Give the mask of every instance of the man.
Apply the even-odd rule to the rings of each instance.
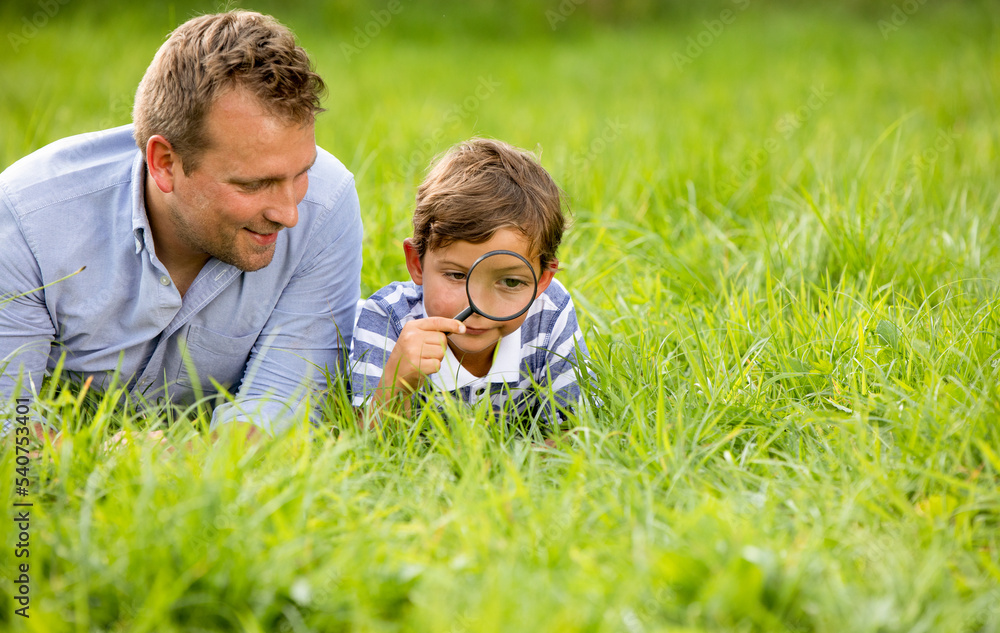
[[[67,139],[48,145],[11,166],[0,175],[0,297],[16,297],[0,307],[0,406],[10,409],[11,397],[35,394],[46,369],[53,369],[65,353],[64,372],[93,378],[92,388],[119,382],[136,401],[187,403],[216,393],[216,383],[234,391],[236,399],[216,406],[211,426],[239,420],[272,433],[307,415],[308,394],[323,377],[324,370],[337,371],[350,345],[360,281],[362,226],[353,178],[341,163],[314,143],[314,121],[325,86],[291,32],[272,18],[252,12],[237,11],[195,18],[177,28],[156,54],[137,90],[133,115],[134,125]]]

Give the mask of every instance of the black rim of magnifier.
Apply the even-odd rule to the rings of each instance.
[[[509,321],[518,318],[528,310],[532,304],[537,293],[537,286],[538,280],[533,268],[528,260],[518,253],[507,250],[495,250],[487,253],[476,260],[470,268],[467,274],[466,281],[466,294],[470,305],[454,318],[463,322],[474,313],[478,314],[492,321],[501,322]],[[525,263],[532,276],[533,284],[532,299],[519,311],[513,315],[505,317],[497,317],[486,313],[480,310],[476,307],[471,295],[469,282],[472,278],[472,273],[478,265],[489,257],[501,254],[510,255],[516,257]]]

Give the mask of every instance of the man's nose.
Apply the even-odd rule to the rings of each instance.
[[[265,211],[265,218],[273,222],[288,228],[294,227],[298,221],[298,211],[297,207],[298,203],[304,196],[304,191],[302,196],[298,195],[298,188],[295,183],[288,183],[287,185],[279,188],[271,202],[267,211]]]

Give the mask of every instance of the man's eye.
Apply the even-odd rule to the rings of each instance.
[[[265,183],[258,181],[259,182],[244,183],[240,184],[240,188],[246,193],[254,193],[263,189]]]

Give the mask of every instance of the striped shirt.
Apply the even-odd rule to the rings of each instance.
[[[473,404],[489,397],[495,412],[512,405],[517,414],[539,415],[549,422],[565,417],[562,413],[580,400],[580,391],[577,379],[577,353],[586,358],[586,349],[569,292],[554,278],[549,286],[532,305],[521,327],[499,341],[491,371],[484,377],[476,377],[464,369],[448,347],[441,370],[429,377],[432,392],[451,392],[466,403]],[[376,293],[359,307],[351,354],[351,384],[354,406],[361,407],[378,385],[388,358],[405,324],[412,320],[426,317],[422,287],[411,282],[394,282]]]

